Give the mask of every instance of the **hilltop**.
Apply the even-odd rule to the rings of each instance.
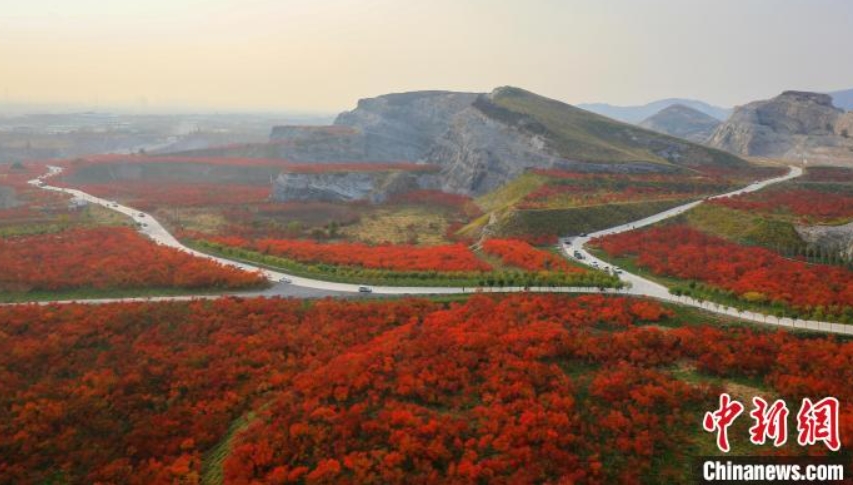
[[[378,162],[421,162],[441,166],[441,188],[450,192],[471,195],[484,194],[501,186],[531,169],[566,169],[589,172],[675,172],[711,166],[729,169],[747,167],[746,162],[732,155],[601,116],[579,108],[514,87],[501,87],[488,94],[430,91],[391,94],[360,100],[355,109],[340,114],[331,126],[280,126],[273,128],[269,143],[244,145],[185,153],[196,156],[237,156],[278,158],[300,163]]]
[[[655,131],[699,143],[704,143],[721,123],[719,120],[691,107],[679,104],[675,104],[663,109],[654,115],[642,121],[639,126]]]
[[[709,145],[740,155],[795,159],[808,158],[839,160],[853,160],[853,139],[850,138],[853,124],[853,115],[834,106],[832,97],[827,94],[797,91],[787,91],[771,99],[753,102],[737,108],[730,119],[718,127],[709,140]]]
[[[636,124],[673,105],[683,105],[704,113],[718,120],[722,121],[728,118],[733,110],[712,105],[703,101],[693,99],[673,98],[667,98],[642,105],[630,106],[621,106],[604,103],[593,103],[577,104],[580,108],[618,120]]]

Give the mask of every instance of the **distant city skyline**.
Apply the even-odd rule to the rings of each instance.
[[[844,48],[853,44],[853,3],[845,0],[361,0],[111,0],[0,0],[0,108],[11,103],[147,111],[232,111],[330,113],[353,108],[357,99],[393,92],[433,89],[485,92],[502,85],[514,85],[573,104],[603,102],[618,105],[637,105],[669,97],[691,98],[726,107],[771,97],[789,88],[824,92],[853,88],[853,63],[848,62]]]

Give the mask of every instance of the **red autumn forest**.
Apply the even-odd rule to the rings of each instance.
[[[796,308],[809,309],[820,307],[831,313],[838,313],[853,303],[853,272],[840,267],[810,264],[785,258],[774,252],[760,247],[745,247],[682,225],[670,225],[606,236],[594,241],[596,245],[612,256],[619,257],[629,256],[636,257],[636,264],[656,274],[703,282],[742,295],[754,292],[753,298],[782,302]]]
[[[288,172],[307,173],[342,172],[365,172],[399,170],[404,171],[434,171],[438,169],[435,165],[424,164],[401,161],[394,163],[348,162],[344,161],[324,164],[294,163],[282,159],[268,158],[206,157],[163,155],[154,156],[138,155],[95,155],[77,159],[51,163],[66,167],[72,172],[92,165],[125,163],[162,164],[184,164],[217,165],[251,167],[276,167]]]
[[[423,301],[365,302],[232,299],[179,303],[2,307],[0,320],[0,483],[38,483],[46,481],[133,483],[195,483],[215,465],[206,453],[224,440],[233,421],[249,416],[231,438],[223,467],[225,483],[391,483],[466,482],[513,483],[556,482],[593,483],[682,482],[701,413],[714,407],[720,388],[679,379],[671,369],[693,366],[701,375],[753,379],[794,403],[797,398],[834,395],[843,402],[841,437],[853,437],[852,343],[741,328],[684,327],[669,330],[635,326],[640,321],[674,322],[675,316],[655,302],[618,297],[543,295],[516,295],[503,298],[479,297],[448,305]]]
[[[499,257],[504,264],[530,271],[548,270],[570,272],[581,272],[585,270],[571,264],[565,259],[557,255],[544,250],[538,249],[523,241],[511,239],[489,239],[483,243],[482,248],[485,253]]]
[[[201,183],[184,184],[147,181],[123,181],[106,184],[88,184],[78,185],[81,190],[101,198],[110,199],[120,199],[123,203],[142,210],[150,210],[160,206],[197,207],[232,205],[260,204],[268,200],[271,192],[270,187],[244,184],[223,184]]]
[[[423,204],[433,206],[442,206],[464,211],[470,216],[480,215],[480,211],[476,206],[472,198],[462,195],[449,193],[436,190],[414,190],[392,195],[387,202],[393,204],[399,203],[406,204]]]
[[[452,272],[487,271],[492,268],[480,259],[464,244],[451,244],[435,246],[394,245],[386,244],[373,246],[361,243],[320,243],[308,240],[288,240],[266,239],[251,241],[238,237],[207,237],[209,241],[223,245],[248,249],[305,263],[323,263],[355,267],[404,271],[431,271]]]
[[[755,212],[782,212],[813,219],[826,221],[828,220],[853,218],[853,196],[837,193],[806,189],[777,189],[723,198],[713,199],[712,203],[734,209]]]
[[[197,289],[206,288],[235,289],[260,286],[266,281],[262,276],[189,255],[175,249],[158,245],[125,227],[103,227],[85,228],[81,227],[54,233],[31,236],[0,238],[0,292],[57,291],[79,289],[112,290],[116,289],[169,288]]]

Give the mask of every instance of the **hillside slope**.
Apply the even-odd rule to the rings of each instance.
[[[703,143],[712,135],[714,131],[722,122],[702,112],[684,105],[677,104],[668,107],[641,122],[639,126],[655,131],[698,143]]]
[[[746,162],[732,155],[604,117],[518,88],[504,87],[487,94],[428,91],[392,94],[360,100],[355,109],[340,114],[331,126],[290,126],[274,127],[269,144],[228,147],[215,151],[207,150],[184,155],[264,157],[314,163],[357,162],[424,162],[441,167],[441,187],[447,191],[469,195],[479,195],[497,188],[532,168],[556,168],[590,172],[672,172],[710,166],[728,169],[746,167]]]
[[[746,166],[746,162],[729,154],[614,120],[515,87],[501,87],[486,95],[479,96],[471,107],[460,112],[448,132],[439,140],[437,149],[430,153],[428,160],[435,164],[444,164],[448,176],[447,185],[451,190],[479,194],[495,188],[531,168],[559,168],[583,171],[616,172],[633,172],[644,171],[669,172],[705,166],[725,167],[731,169]]]

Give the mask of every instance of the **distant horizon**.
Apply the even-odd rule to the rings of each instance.
[[[267,112],[334,113],[353,108],[357,100],[388,93],[434,89],[485,93],[502,84],[516,86],[571,104],[600,103],[629,107],[672,97],[700,100],[716,106],[729,107],[771,97],[789,88],[822,92],[853,88],[853,66],[835,52],[853,42],[853,3],[845,0],[485,0],[240,0],[115,0],[109,3],[98,0],[0,0],[4,13],[0,20],[0,107],[8,103],[154,112]]]
[[[131,104],[93,105],[84,103],[64,102],[28,102],[16,100],[0,100],[0,115],[32,115],[45,114],[66,115],[91,113],[133,115],[248,115],[261,116],[316,117],[333,117],[343,111],[354,109],[358,100],[363,98],[353,100],[351,106],[332,111],[318,110],[299,110],[283,108],[220,108],[208,106],[161,106],[153,105],[142,108]],[[769,99],[779,95],[786,91],[801,91],[828,94],[843,91],[853,90],[853,87],[828,90],[820,90],[797,88],[783,89],[777,93],[731,105],[716,104],[701,97],[669,96],[631,104],[619,104],[606,101],[607,100],[571,102],[557,98],[551,98],[574,106],[589,105],[609,105],[615,107],[637,107],[668,100],[688,100],[704,102],[714,107],[725,109],[729,109],[755,101]],[[389,94],[411,92],[395,90],[365,97],[369,98]],[[455,90],[435,88],[414,91],[453,91]],[[6,111],[9,107],[13,108],[12,113]],[[526,89],[524,85],[515,87]],[[488,93],[492,90],[476,92]]]

